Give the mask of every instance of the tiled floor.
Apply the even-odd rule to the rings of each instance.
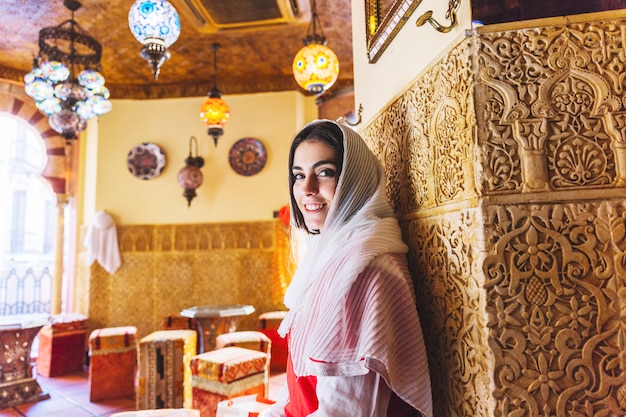
[[[88,373],[86,369],[82,372],[51,378],[37,376],[37,380],[44,391],[50,394],[50,399],[0,410],[0,417],[105,417],[117,412],[135,410],[135,397],[123,398],[95,403],[89,401]],[[286,382],[285,374],[276,374],[270,377],[270,399],[275,399],[277,394]]]

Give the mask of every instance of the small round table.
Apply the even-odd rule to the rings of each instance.
[[[33,340],[41,328],[49,322],[49,314],[29,314],[0,317],[0,409],[11,407],[22,404],[49,399],[51,395],[43,392],[39,384],[33,376],[30,355]]]
[[[195,319],[198,327],[200,342],[200,354],[215,349],[215,339],[217,335],[236,331],[238,317],[251,314],[256,310],[252,305],[235,304],[230,305],[207,305],[190,307],[181,311],[181,316]]]

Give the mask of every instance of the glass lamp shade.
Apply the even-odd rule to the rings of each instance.
[[[51,115],[49,118],[49,123],[52,128],[59,133],[66,139],[73,139],[77,138],[78,134],[86,128],[87,124],[86,120],[77,113],[67,109],[65,109]]]
[[[203,175],[201,171],[197,166],[191,165],[187,165],[181,169],[178,174],[178,183],[184,190],[183,196],[187,199],[189,207],[192,199],[196,197],[195,189],[201,186],[203,182]]]
[[[220,98],[213,98],[209,97],[200,107],[200,118],[207,126],[218,125],[223,127],[229,121],[230,115],[230,110],[228,105]]]
[[[157,80],[163,63],[170,58],[170,53],[167,48],[171,46],[179,37],[181,29],[180,18],[175,8],[166,0],[136,0],[129,12],[129,26],[134,36],[143,46],[141,50],[141,57],[149,63],[152,69],[154,79]]]
[[[217,140],[223,133],[223,126],[226,125],[230,117],[230,110],[228,105],[219,97],[210,97],[200,106],[200,118],[208,127],[208,134],[213,137],[215,145],[217,145]]]
[[[294,77],[299,86],[306,90],[316,94],[319,94],[327,90],[335,83],[338,78],[339,70],[339,62],[335,53],[327,46],[317,43],[310,43],[299,50],[294,59],[293,64],[293,69]]]
[[[24,76],[25,86],[25,92],[35,100],[35,106],[49,117],[49,125],[66,139],[75,139],[79,133],[85,129],[87,121],[93,117],[100,116],[110,111],[112,106],[109,100],[110,94],[108,89],[104,84],[106,79],[98,72],[89,68],[81,71],[76,79],[69,78],[70,72],[64,64],[54,61],[46,61]]]
[[[181,30],[180,18],[175,8],[167,0],[138,0],[131,6],[128,17],[130,29],[135,38],[142,44],[146,44],[152,39],[162,40],[166,49],[172,45],[179,37]]]

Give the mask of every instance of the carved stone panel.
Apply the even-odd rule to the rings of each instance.
[[[486,27],[469,34],[411,85],[363,131],[369,145],[382,161],[388,178],[388,198],[397,212],[410,250],[409,259],[428,350],[436,416],[525,417],[614,417],[626,415],[626,98],[624,76],[626,65],[626,19],[611,18],[586,22],[581,18],[535,28],[491,31]]]

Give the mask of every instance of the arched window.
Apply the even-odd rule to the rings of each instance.
[[[56,197],[49,182],[44,179],[41,175],[47,162],[46,146],[38,131],[24,120],[8,113],[0,113],[0,315],[26,314],[50,311],[52,276],[54,268],[54,252],[56,221]]]

